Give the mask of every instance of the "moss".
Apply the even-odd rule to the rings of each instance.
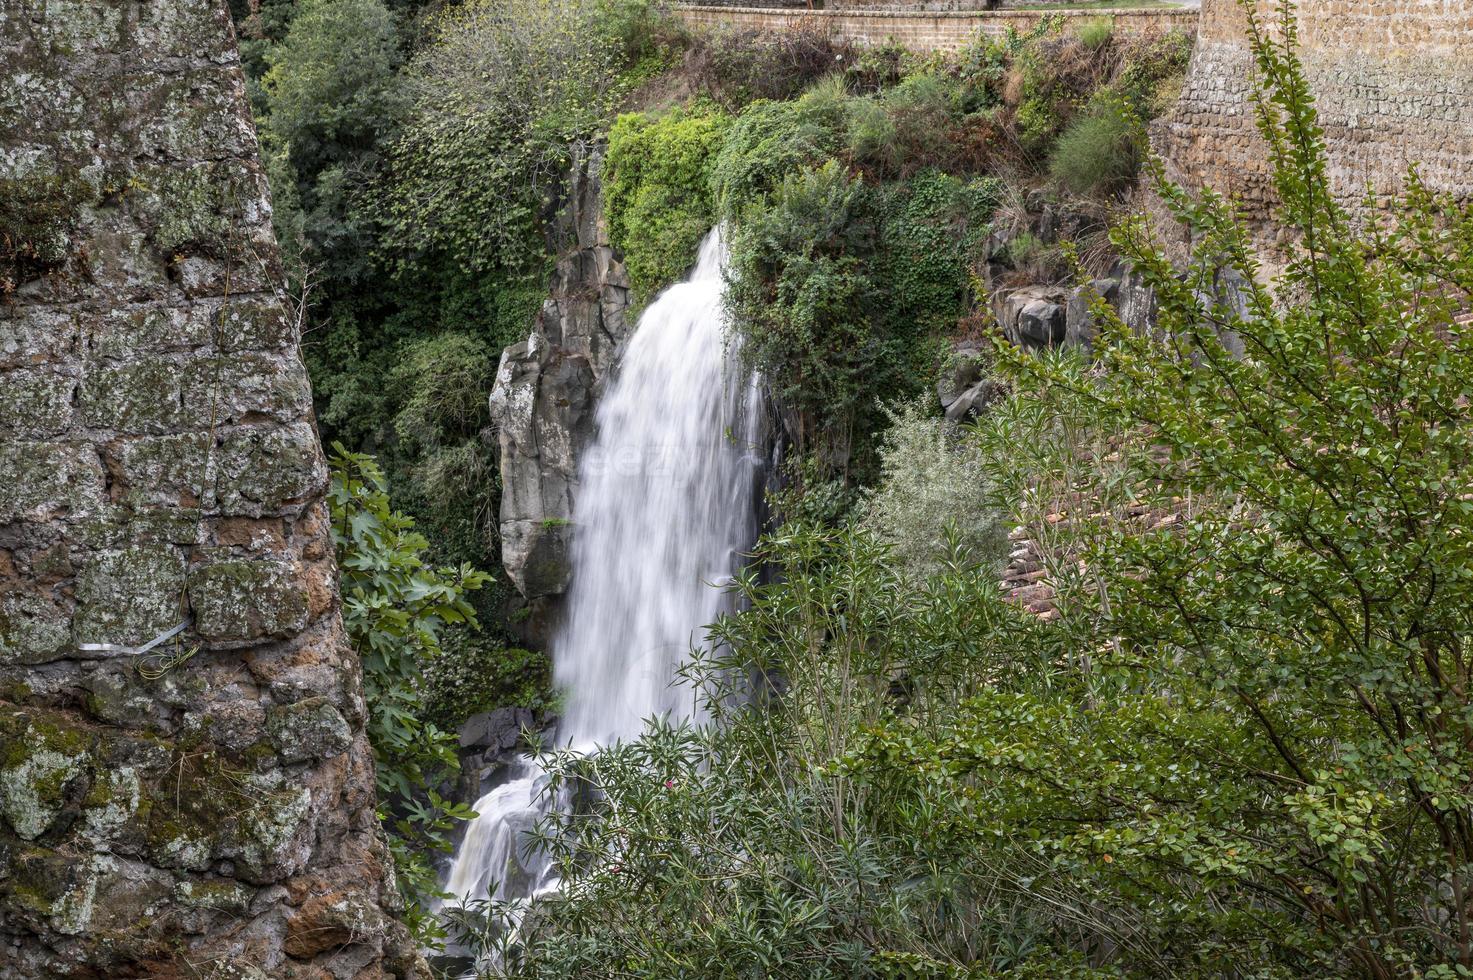
[[[11,293],[20,285],[40,276],[64,263],[72,247],[72,238],[81,208],[93,198],[91,187],[75,171],[14,178],[0,178],[0,296]]]
[[[15,681],[0,684],[0,702],[20,703],[29,699],[32,693],[32,688],[24,682]],[[0,624],[0,631],[3,631],[3,624]]]
[[[64,808],[68,785],[90,767],[91,734],[18,712],[0,716],[0,735],[4,736],[3,754],[0,758],[0,811],[16,834],[25,839],[35,839],[51,827]]]
[[[190,170],[170,170],[159,176],[155,188],[161,205],[159,217],[152,237],[155,245],[164,253],[175,253],[191,249],[224,255],[226,237],[230,230],[230,216],[234,211],[231,200],[233,189],[229,181],[206,167]]]
[[[248,875],[258,874],[279,860],[282,847],[297,833],[311,797],[304,788],[283,788],[278,781],[244,771],[214,751],[179,752],[162,780],[153,789],[147,807],[139,806],[140,819],[147,822],[146,838],[151,852],[160,865],[202,870],[215,860],[225,858],[237,860]]]

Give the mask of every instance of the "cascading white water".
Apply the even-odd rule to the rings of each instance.
[[[651,716],[690,717],[695,709],[691,692],[672,686],[679,665],[723,609],[725,586],[756,536],[756,502],[763,471],[762,406],[758,379],[744,375],[723,340],[721,297],[724,247],[718,230],[706,238],[689,279],[666,290],[644,313],[596,414],[596,437],[580,462],[570,585],[562,624],[550,644],[557,683],[567,692],[567,705],[556,741],[583,752],[638,735]],[[546,778],[529,758],[475,805],[478,812],[457,854],[445,888],[461,900],[527,898],[556,885],[547,863],[528,851],[524,834],[553,804],[541,790]]]

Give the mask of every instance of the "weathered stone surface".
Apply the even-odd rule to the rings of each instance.
[[[532,728],[535,723],[534,715],[529,709],[518,707],[502,707],[495,710],[474,715],[463,724],[460,730],[460,748],[465,749],[482,749],[493,755],[511,749],[521,740],[523,730]]]
[[[1030,286],[1021,289],[1000,293],[994,301],[994,312],[1005,336],[1012,342],[1029,349],[1040,349],[1062,344],[1065,338],[1067,293],[1064,289],[1048,286]]]
[[[576,489],[578,453],[591,435],[597,388],[631,328],[627,318],[629,285],[621,260],[610,244],[601,213],[600,154],[577,160],[556,234],[562,247],[550,293],[529,339],[504,351],[490,398],[492,419],[498,434],[502,483],[500,527],[503,566],[520,593],[531,601],[560,595],[568,587],[572,505]]]
[[[282,295],[267,194],[224,0],[0,0],[0,222],[12,194],[45,201],[58,216],[23,244],[37,259],[15,262],[0,248],[0,980],[58,977],[374,978],[416,976],[420,961],[394,913],[389,857],[377,820],[358,665],[343,636],[324,495],[327,473],[311,420],[310,392]],[[190,617],[188,629],[142,656],[129,651]]]
[[[1101,278],[1077,287],[1069,293],[1066,312],[1065,345],[1091,349],[1098,329],[1093,309],[1095,303],[1102,300],[1118,308],[1120,293],[1120,282],[1111,278]]]
[[[1411,163],[1429,188],[1473,200],[1473,167],[1469,167],[1469,146],[1473,144],[1473,6],[1465,2],[1434,3],[1421,0],[1303,0],[1293,7],[1298,23],[1299,53],[1328,148],[1330,188],[1351,211],[1357,211],[1368,187],[1380,195],[1402,190]],[[1198,38],[1184,90],[1174,110],[1153,126],[1152,144],[1165,161],[1168,175],[1194,189],[1208,186],[1236,198],[1254,231],[1271,272],[1281,258],[1275,253],[1286,232],[1271,219],[1275,200],[1268,151],[1256,127],[1251,97],[1255,69],[1247,38],[1247,12],[1237,0],[1202,0]],[[1276,0],[1257,0],[1256,10],[1263,24],[1276,25],[1282,7]],[[1185,230],[1173,228],[1177,242],[1184,242]]]
[[[980,345],[974,342],[967,342],[954,346],[948,359],[941,372],[936,384],[937,395],[943,409],[948,409],[957,399],[982,379],[984,363]]]

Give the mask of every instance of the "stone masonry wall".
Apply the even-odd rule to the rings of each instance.
[[[833,9],[797,11],[766,8],[683,5],[676,10],[682,20],[693,27],[781,30],[808,24],[862,44],[896,43],[918,52],[958,51],[980,36],[999,36],[1011,28],[1025,33],[1046,16],[1057,16],[1066,20],[1099,18],[1098,11],[1067,10],[1055,11],[1016,10],[919,12],[893,9]],[[1129,9],[1110,11],[1117,30],[1139,33],[1173,30],[1195,31],[1197,11],[1184,9]]]
[[[1341,199],[1354,204],[1369,187],[1381,195],[1401,189],[1408,165],[1415,163],[1428,185],[1473,200],[1473,4],[1462,0],[1300,0],[1297,6],[1300,51],[1330,151],[1332,185]],[[1206,185],[1237,196],[1266,243],[1278,236],[1270,221],[1273,196],[1265,147],[1256,130],[1250,97],[1253,66],[1247,40],[1247,15],[1236,0],[1203,0],[1199,35],[1186,85],[1176,109],[1157,127],[1152,140],[1174,178],[1195,189]],[[1278,23],[1278,0],[1257,0],[1263,22]]]
[[[359,666],[343,635],[324,492],[327,481],[294,323],[282,298],[268,199],[225,0],[0,0],[0,978],[411,977],[420,961],[392,912],[392,869],[378,822]],[[183,632],[142,655],[132,649],[187,621]]]

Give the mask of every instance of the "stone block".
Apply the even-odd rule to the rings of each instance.
[[[178,435],[149,436],[123,442],[116,447],[116,463],[112,493],[119,502],[138,508],[152,507],[171,508],[176,516],[180,516],[178,508],[194,509],[213,506],[213,470],[211,454],[211,438],[207,432]],[[197,524],[199,515],[196,511],[192,520]]]
[[[74,355],[81,332],[76,315],[69,312],[40,307],[36,308],[5,309],[0,318],[0,369],[29,365],[62,362]]]
[[[0,595],[0,665],[29,665],[46,663],[65,657],[71,649],[70,618],[68,611],[46,596],[16,591]]]
[[[100,359],[129,360],[143,356],[187,351],[206,346],[212,338],[211,310],[203,307],[147,306],[112,310],[92,321],[87,334],[91,355]]]
[[[103,643],[133,646],[145,643],[177,624],[184,617],[183,598],[186,578],[184,556],[178,548],[165,544],[151,544],[103,551],[84,557],[77,578],[76,594],[77,608],[71,625],[75,643]],[[116,654],[100,653],[93,656],[108,657]]]
[[[224,433],[217,451],[217,502],[222,513],[228,516],[261,516],[282,512],[322,494],[328,482],[327,466],[320,453],[315,433],[309,423],[304,422],[268,429],[243,427]]]
[[[273,560],[215,561],[193,570],[189,577],[189,599],[196,618],[194,630],[205,640],[215,643],[231,643],[269,638],[286,638],[300,633],[308,622],[308,600],[306,591],[292,563]]]
[[[64,432],[72,422],[73,410],[72,403],[77,384],[76,378],[38,370],[16,370],[0,374],[0,438],[46,438]]]
[[[188,427],[184,407],[183,377],[179,365],[169,360],[150,359],[113,366],[94,366],[84,374],[79,393],[79,405],[84,422],[94,428],[128,434],[162,434]]]
[[[20,519],[40,522],[66,515],[74,516],[99,508],[104,501],[104,474],[101,461],[92,445],[55,442],[0,441],[0,524]]]
[[[218,301],[209,305],[215,315],[220,316],[219,306],[224,308],[220,321],[219,343],[225,351],[258,350],[279,350],[294,351],[297,340],[295,326],[276,297],[272,293],[252,296],[236,296],[226,301]]]
[[[273,745],[282,761],[289,763],[330,758],[346,751],[351,744],[351,731],[343,715],[325,697],[316,697],[290,704],[273,707],[266,714],[266,729]]]

